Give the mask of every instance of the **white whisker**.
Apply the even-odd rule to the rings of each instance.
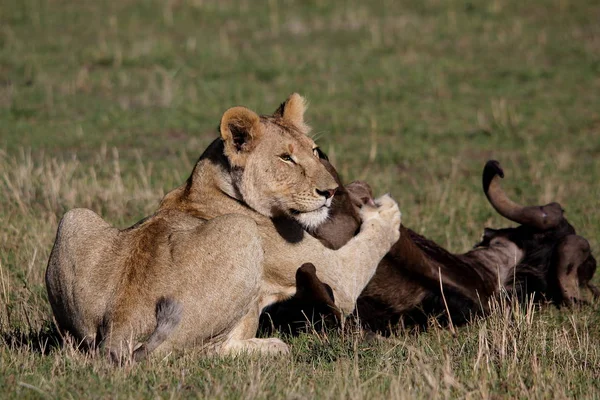
[[[326,131],[319,131],[314,133],[310,136],[312,140],[316,142],[319,139],[324,135],[330,133]]]

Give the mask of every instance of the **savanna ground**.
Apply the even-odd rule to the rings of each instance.
[[[505,187],[522,203],[561,202],[579,233],[590,240],[594,253],[600,254],[600,5],[594,1],[449,1],[429,0],[366,2],[355,0],[337,1],[117,1],[1,0],[0,9],[0,392],[3,398],[42,397],[116,397],[315,398],[512,397],[529,398],[600,397],[600,318],[597,304],[574,310],[530,306],[503,308],[458,330],[457,335],[433,326],[425,333],[399,331],[396,337],[382,343],[362,342],[352,330],[288,339],[293,354],[277,359],[244,356],[233,359],[204,358],[192,351],[179,358],[158,359],[119,369],[101,359],[80,354],[70,345],[56,346],[43,276],[59,218],[71,207],[89,207],[122,228],[153,211],[163,194],[186,179],[196,158],[215,136],[218,120],[227,107],[243,104],[261,113],[270,113],[290,93],[297,90],[310,100],[309,120],[319,141],[347,180],[366,179],[378,193],[389,191],[400,203],[405,224],[454,251],[465,251],[477,240],[484,226],[503,227],[511,224],[494,213],[480,190],[480,172],[487,158],[500,159],[506,171]]]

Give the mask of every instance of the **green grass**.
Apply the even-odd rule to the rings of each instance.
[[[404,223],[454,251],[466,251],[478,238],[484,226],[500,227],[510,225],[492,211],[480,189],[480,172],[487,158],[500,159],[506,171],[505,187],[524,204],[560,201],[578,232],[590,240],[594,253],[600,254],[600,24],[600,5],[594,1],[451,1],[427,0],[368,2],[356,1],[204,1],[200,0],[120,1],[4,0],[0,2],[0,392],[6,397],[216,397],[229,398],[518,397],[525,398],[600,397],[600,324],[597,306],[570,311],[548,307],[505,314],[501,307],[488,318],[460,329],[456,337],[438,327],[420,335],[403,331],[388,342],[366,343],[351,331],[291,339],[292,355],[278,360],[249,357],[210,360],[192,352],[178,359],[155,360],[119,370],[69,347],[39,346],[48,336],[52,318],[42,280],[60,216],[71,207],[87,206],[122,228],[153,211],[163,194],[186,179],[196,158],[215,135],[220,115],[230,106],[243,105],[268,114],[293,90],[305,95],[311,103],[307,116],[319,141],[347,180],[366,179],[379,194],[388,191],[400,202]]]

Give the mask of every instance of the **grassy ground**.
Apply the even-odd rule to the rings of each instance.
[[[310,99],[309,119],[322,145],[346,179],[367,179],[379,193],[389,190],[402,206],[404,223],[455,251],[464,251],[476,241],[484,226],[508,226],[507,222],[493,213],[480,190],[480,172],[487,158],[499,158],[507,172],[505,187],[525,204],[560,201],[578,232],[589,239],[594,252],[600,255],[600,184],[600,7],[596,1],[451,1],[428,0],[367,2],[355,1],[204,1],[200,0],[120,1],[0,0],[0,392],[5,397],[213,397],[232,398],[517,397],[521,398],[600,397],[600,318],[596,306],[571,311],[527,306],[508,313],[501,307],[490,317],[460,329],[456,337],[436,327],[420,335],[403,331],[387,342],[363,342],[353,330],[326,336],[307,335],[290,341],[293,355],[279,359],[248,357],[210,360],[192,352],[178,359],[155,360],[119,370],[79,353],[70,346],[56,347],[52,339],[51,314],[42,279],[60,215],[72,207],[89,207],[116,225],[126,227],[153,210],[163,194],[186,178],[196,158],[215,135],[215,128],[224,109],[239,103],[268,114],[293,90]]]

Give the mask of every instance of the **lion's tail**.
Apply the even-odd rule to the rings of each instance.
[[[164,342],[181,321],[183,306],[172,298],[162,297],[157,301],[156,308],[156,327],[145,343],[144,343],[134,351],[132,356],[135,361],[139,361],[145,358],[161,344]]]

